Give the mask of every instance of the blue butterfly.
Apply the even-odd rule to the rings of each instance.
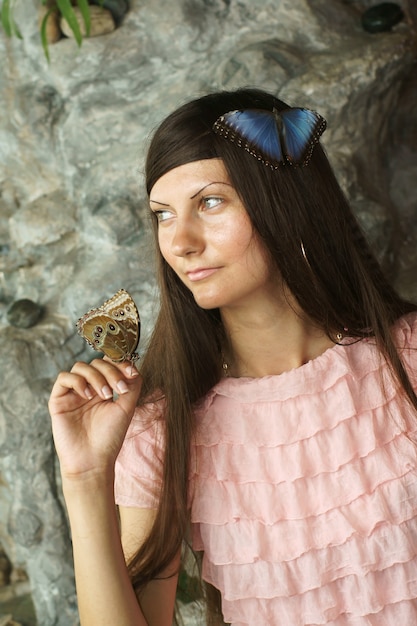
[[[289,108],[281,111],[274,110],[270,111],[259,109],[238,110],[229,112],[219,117],[213,127],[214,131],[245,149],[264,163],[274,168],[284,164],[301,165],[307,165],[315,145],[326,128],[326,120],[316,112],[308,109],[300,108]]]

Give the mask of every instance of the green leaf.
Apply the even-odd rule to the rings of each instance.
[[[56,0],[57,5],[62,15],[67,22],[74,35],[76,42],[80,47],[82,43],[82,36],[78,21],[71,5],[70,0]]]
[[[11,20],[10,9],[10,0],[3,0],[3,3],[1,9],[1,20],[3,28],[7,36],[12,36]]]
[[[41,41],[45,56],[49,64],[50,60],[49,50],[46,33],[47,22],[48,18],[53,11],[53,9],[50,9],[45,15],[42,21],[40,30],[41,40]]]
[[[3,28],[7,36],[16,36],[19,38],[23,38],[16,24],[13,19],[11,7],[12,3],[11,0],[4,0],[1,9],[1,15],[0,17]]]
[[[91,26],[90,11],[89,7],[88,2],[87,0],[77,0],[77,3],[79,7],[84,20],[86,32],[86,36],[88,37],[90,33]]]

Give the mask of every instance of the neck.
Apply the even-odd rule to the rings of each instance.
[[[228,375],[236,377],[260,377],[280,374],[286,371],[296,368],[317,357],[334,344],[321,329],[316,326],[296,309],[293,303],[286,302],[285,306],[256,307],[252,312],[246,308],[242,311],[234,310],[221,311],[223,321],[228,339],[228,345],[225,350],[225,360]]]

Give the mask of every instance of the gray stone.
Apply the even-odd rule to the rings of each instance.
[[[12,243],[19,249],[33,248],[37,246],[50,244],[57,241],[75,229],[74,212],[73,206],[65,195],[60,190],[53,193],[40,197],[24,206],[14,213],[10,219],[10,235]]]
[[[38,304],[28,299],[21,299],[12,304],[7,313],[7,318],[10,324],[19,328],[29,328],[38,322],[43,312],[43,308]]]
[[[43,526],[41,521],[38,516],[33,513],[30,509],[18,508],[9,520],[9,531],[19,545],[24,547],[29,548],[38,543],[42,540],[42,534]]]

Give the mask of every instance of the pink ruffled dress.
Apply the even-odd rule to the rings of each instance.
[[[193,548],[204,551],[203,578],[221,590],[224,619],[235,626],[312,626],[327,624],[335,626],[414,626],[417,622],[417,417],[381,360],[371,339],[349,345],[336,345],[301,367],[276,376],[254,379],[223,378],[211,391],[196,410],[197,430],[192,450],[189,489]],[[118,504],[130,507],[156,507],[155,488],[160,482],[163,458],[163,420],[149,421],[149,415],[158,415],[161,409],[156,403],[136,413],[117,462],[115,490]],[[405,316],[397,325],[396,339],[414,387],[417,388],[417,315]]]

